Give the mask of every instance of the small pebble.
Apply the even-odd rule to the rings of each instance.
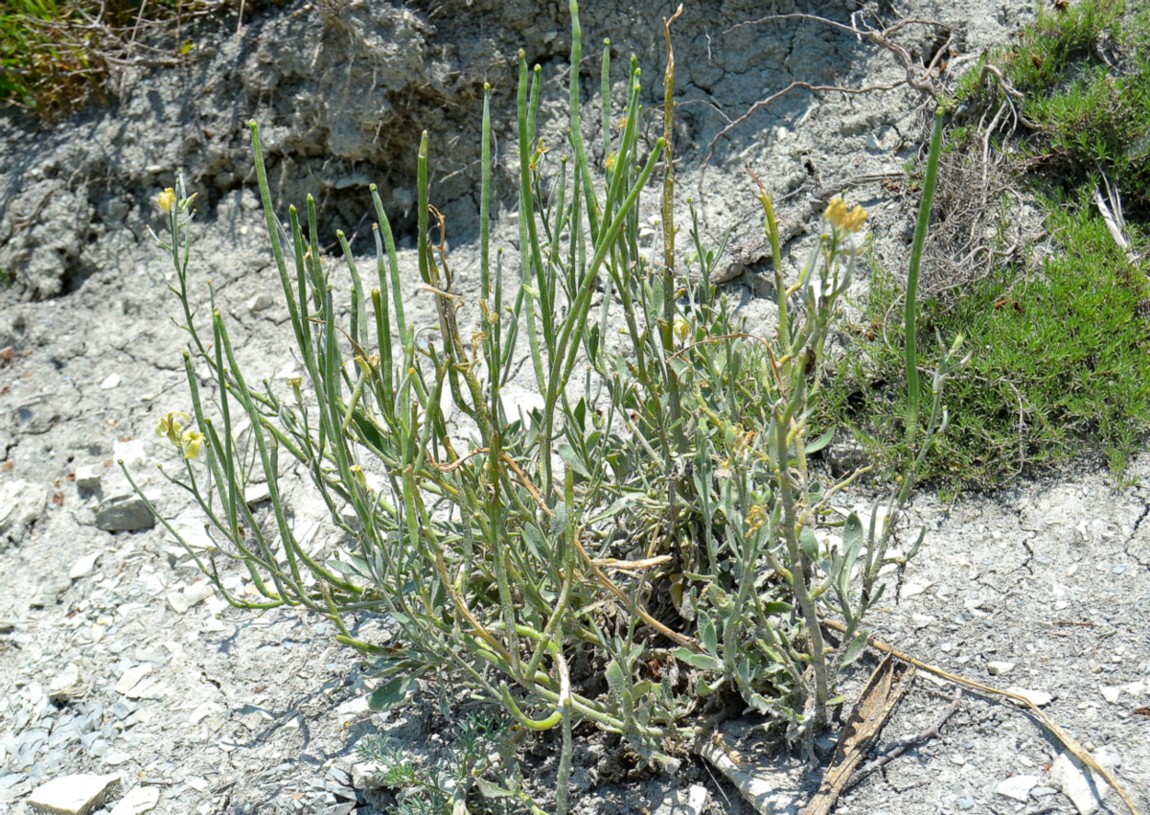
[[[152,671],[152,665],[138,665],[125,671],[115,686],[115,691],[120,694],[125,695],[129,693],[144,677]]]
[[[153,809],[159,801],[160,792],[155,786],[136,786],[119,801],[111,811],[111,815],[140,815]]]
[[[96,563],[102,553],[98,551],[81,557],[75,561],[70,570],[69,575],[70,579],[77,580],[89,576],[92,572]]]
[[[957,803],[960,810],[966,811],[972,809],[975,803],[975,799],[971,796],[964,796],[959,798]]]
[[[1053,700],[1053,696],[1046,692],[1026,689],[1015,686],[1007,689],[1011,693],[1024,697],[1032,704],[1036,707],[1042,707],[1048,704]]]
[[[255,296],[248,301],[247,306],[250,313],[256,314],[270,307],[274,302],[273,298],[268,293],[262,293]]]
[[[994,790],[996,794],[1022,802],[1026,802],[1029,798],[1030,791],[1039,783],[1039,777],[1034,775],[1018,775],[1007,779],[999,783]]]

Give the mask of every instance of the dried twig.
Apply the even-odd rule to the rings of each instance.
[[[955,695],[951,703],[938,719],[927,729],[918,734],[898,740],[887,752],[869,762],[851,775],[844,787],[844,791],[851,789],[871,774],[899,757],[909,750],[931,740],[941,737],[940,728],[959,708],[962,695],[961,689],[956,689]]]
[[[801,815],[829,815],[839,796],[854,779],[854,770],[862,760],[871,743],[881,730],[909,685],[915,668],[898,662],[888,654],[875,670],[865,686],[846,726],[818,791]]]
[[[1114,241],[1122,250],[1128,261],[1133,265],[1137,265],[1138,257],[1133,250],[1131,244],[1126,235],[1127,230],[1122,207],[1121,197],[1116,188],[1112,187],[1108,179],[1103,174],[1102,179],[1107,194],[1104,198],[1100,187],[1096,186],[1093,195],[1094,201],[1099,210]]]
[[[1110,787],[1114,789],[1132,815],[1140,815],[1133,801],[1109,770],[1097,761],[1090,752],[1028,698],[1021,694],[992,687],[948,672],[942,669],[919,660],[874,637],[868,637],[867,644],[879,651],[941,678],[983,694],[1009,699],[1028,711],[1073,755],[1084,765],[1102,777]],[[837,621],[825,619],[821,623],[833,630],[845,633],[846,627]]]

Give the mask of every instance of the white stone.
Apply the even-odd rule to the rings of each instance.
[[[70,569],[69,576],[71,580],[78,580],[91,574],[97,561],[102,553],[100,552],[94,552],[77,559]]]
[[[864,532],[869,532],[873,512],[874,527],[876,538],[882,534],[889,521],[888,509],[886,504],[859,503],[853,507],[853,511],[857,514],[863,525]],[[896,556],[900,554],[891,550],[888,555]]]
[[[74,482],[79,489],[88,490],[93,490],[100,487],[103,473],[103,468],[97,465],[90,465],[82,465],[77,467],[74,474]]]
[[[886,153],[894,151],[902,144],[902,138],[897,129],[889,125],[882,125],[879,129],[868,134],[867,139],[867,151],[874,153]]]
[[[280,381],[290,380],[301,376],[301,373],[294,361],[289,363],[275,373],[274,378]]]
[[[130,468],[134,465],[139,464],[146,461],[148,457],[144,441],[141,439],[133,439],[126,441],[118,441],[113,444],[113,453],[112,458],[118,461],[122,460],[126,466]]]
[[[156,787],[136,786],[121,799],[111,811],[111,815],[140,815],[153,809],[159,801],[160,793]]]
[[[27,801],[33,812],[56,813],[60,815],[86,815],[96,809],[102,807],[107,798],[118,790],[122,782],[118,774],[97,775],[92,774],[75,774],[56,778],[42,785],[32,792]]]
[[[115,687],[115,692],[126,695],[135,688],[144,677],[152,671],[152,665],[142,664],[126,670],[117,683]]]
[[[122,377],[118,374],[113,373],[104,379],[99,386],[101,390],[110,390],[119,386],[122,381]]]
[[[6,536],[15,541],[21,540],[26,529],[32,525],[43,511],[49,494],[45,488],[27,481],[17,480],[0,482],[0,548],[3,548],[3,537]]]
[[[383,785],[385,767],[375,762],[353,763],[351,771],[353,789],[360,791],[378,789]]]
[[[1092,815],[1099,807],[1109,788],[1067,752],[1063,752],[1053,761],[1048,777],[1049,783],[1063,793],[1071,802],[1080,815]]]
[[[250,485],[245,489],[244,496],[245,503],[251,508],[270,499],[270,489],[267,483],[263,483]]]
[[[1111,686],[1103,686],[1101,689],[1101,693],[1104,699],[1110,704],[1115,704],[1119,701],[1122,691],[1121,687]]]
[[[933,625],[936,621],[935,617],[929,615],[917,614],[912,614],[911,618],[912,624],[915,629],[919,629]]]
[[[900,592],[900,598],[904,600],[923,593],[934,583],[932,581],[923,579],[909,581],[904,584]]]
[[[1015,663],[1003,661],[992,661],[987,663],[987,667],[988,673],[992,676],[999,676],[1010,672],[1015,668]]]
[[[168,686],[156,680],[148,679],[137,684],[124,695],[130,699],[150,699],[159,700],[167,698],[170,694],[170,690]]]
[[[103,758],[104,765],[113,766],[119,766],[132,760],[132,756],[128,753],[122,750],[112,748],[107,752]]]
[[[1040,778],[1034,775],[1018,775],[1007,779],[998,784],[995,789],[996,794],[1022,802],[1026,802],[1029,798],[1030,791],[1038,785]]]
[[[66,701],[82,694],[84,690],[81,680],[78,666],[72,663],[50,680],[48,687],[49,698],[59,701]]]
[[[1026,699],[1036,707],[1040,708],[1048,704],[1053,700],[1053,696],[1047,692],[1031,690],[1014,686],[1007,689],[1008,692],[1021,696]]]
[[[708,794],[706,787],[694,783],[689,789],[687,806],[689,810],[695,813],[701,813],[706,805]]]
[[[204,516],[196,510],[185,510],[170,521],[173,532],[167,532],[164,538],[165,542],[176,544],[179,548],[179,553],[177,560],[182,559],[186,554],[185,545],[193,550],[209,552],[217,548],[206,529]]]
[[[370,708],[368,695],[364,695],[350,700],[339,705],[336,709],[337,714],[342,717],[351,717],[367,712]]]
[[[198,705],[189,715],[188,720],[190,724],[195,725],[217,713],[221,713],[224,709],[222,705],[218,703],[209,701]]]
[[[676,790],[668,793],[659,807],[654,810],[654,815],[701,815],[706,805],[708,794],[706,788],[700,785],[692,785],[686,790]]]
[[[261,293],[249,299],[247,303],[247,307],[250,313],[256,314],[272,306],[274,302],[273,298],[268,293]]]
[[[533,411],[542,410],[545,406],[545,398],[536,391],[524,389],[510,384],[508,386],[500,390],[500,401],[509,421],[521,420],[525,422]]]
[[[966,610],[979,613],[992,611],[994,607],[992,603],[979,595],[968,597],[964,600],[964,607]]]
[[[184,614],[193,607],[214,593],[214,587],[209,580],[201,580],[177,590],[168,592],[166,599],[172,610],[179,614]]]

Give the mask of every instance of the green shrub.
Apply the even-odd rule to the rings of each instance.
[[[172,481],[196,497],[219,547],[188,550],[232,604],[250,609],[299,604],[334,620],[342,640],[367,654],[382,682],[372,698],[377,707],[401,703],[420,677],[438,678],[470,696],[501,707],[525,729],[561,731],[556,810],[565,811],[575,722],[584,721],[623,736],[641,757],[656,763],[696,742],[706,726],[691,714],[703,699],[733,696],[807,745],[827,720],[839,670],[864,649],[860,621],[883,593],[878,574],[915,473],[908,469],[902,491],[865,520],[835,510],[831,501],[851,480],[821,485],[807,459],[830,440],[807,435],[826,341],[861,250],[858,234],[866,214],[837,200],[827,209],[828,228],[797,282],[787,285],[777,265],[779,327],[768,335],[751,334],[707,283],[715,255],[691,229],[696,268],[684,268],[676,255],[669,145],[660,138],[645,156],[640,143],[639,69],[633,60],[622,128],[604,131],[602,171],[590,160],[582,139],[578,71],[570,82],[569,156],[554,166],[538,138],[540,71],[530,72],[519,53],[519,272],[489,246],[490,116],[484,104],[479,302],[465,305],[456,293],[446,255],[429,241],[429,141],[423,136],[417,166],[420,289],[437,306],[437,325],[414,326],[405,311],[399,262],[387,217],[375,191],[375,269],[362,271],[339,233],[352,283],[345,323],[319,250],[314,203],[308,198],[305,230],[294,207],[284,228],[273,213],[256,124],[252,124],[253,147],[268,231],[304,375],[289,382],[255,385],[244,376],[220,311],[203,328],[189,304],[192,202],[181,182],[160,196],[170,234],[167,243],[191,347],[185,358],[193,418],[168,413],[160,429],[183,453],[182,473]],[[343,536],[317,555],[300,545],[285,514],[279,461],[288,457],[305,466]],[[662,259],[654,259],[640,234],[640,200],[662,165]],[[908,444],[928,446],[943,424],[938,395],[950,358],[934,382],[928,420],[919,428],[917,387],[909,408]],[[525,415],[509,414],[500,394],[524,362],[541,403]],[[384,614],[397,631],[387,642],[368,642],[352,636],[349,617]],[[218,573],[220,557],[240,561],[259,599],[228,589]],[[258,517],[243,499],[252,478],[267,479],[273,517]],[[843,621],[847,634],[831,649],[819,620],[827,614]],[[216,379],[215,393],[201,393],[193,364],[207,364]],[[581,64],[581,33],[574,1],[571,65]],[[763,191],[767,232],[778,243],[773,204]],[[603,50],[604,106],[608,106],[609,49]]]

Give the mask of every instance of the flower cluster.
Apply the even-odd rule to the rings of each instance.
[[[160,211],[171,218],[173,214],[182,214],[190,218],[191,207],[198,194],[187,195],[181,174],[177,174],[175,187],[167,187],[157,194],[155,202]]]
[[[824,219],[837,231],[849,233],[858,233],[863,229],[867,216],[867,212],[862,206],[857,204],[848,211],[846,204],[841,197],[836,196],[829,203],[824,213]]]
[[[170,412],[161,417],[156,429],[156,435],[165,437],[183,453],[185,459],[192,459],[199,456],[204,442],[204,435],[193,427],[183,428],[184,424],[190,421],[188,414],[180,412]]]
[[[167,213],[171,211],[177,202],[176,195],[174,189],[169,187],[165,189],[158,195],[157,204],[162,212]]]

